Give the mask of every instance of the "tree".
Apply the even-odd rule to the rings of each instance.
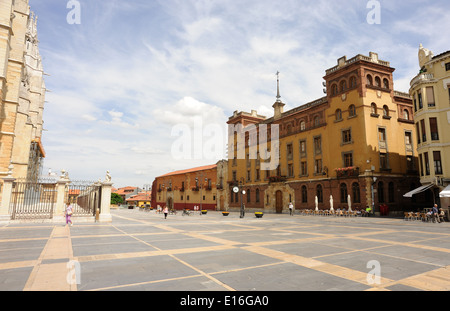
[[[123,203],[124,201],[123,199],[119,194],[115,193],[111,193],[111,204],[115,204],[114,205]]]

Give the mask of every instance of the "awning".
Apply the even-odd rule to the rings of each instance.
[[[450,197],[450,185],[449,185],[441,192],[440,192],[439,196],[442,197]]]
[[[403,195],[405,197],[411,197],[415,194],[422,192],[429,189],[433,187],[434,185],[432,182],[431,184],[427,184],[417,188]]]

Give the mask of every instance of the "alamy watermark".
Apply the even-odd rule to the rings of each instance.
[[[81,5],[79,1],[75,0],[69,0],[67,3],[66,8],[71,10],[67,13],[66,19],[67,23],[71,25],[76,24],[81,24]]]
[[[77,284],[81,284],[81,266],[79,262],[75,260],[70,260],[72,261],[67,262],[66,266],[69,270],[69,271],[66,276],[66,280],[68,284],[73,285]]]
[[[368,284],[371,285],[380,285],[381,283],[381,265],[379,261],[375,260],[371,260],[366,264],[367,269],[373,269],[368,272],[366,279]]]
[[[371,0],[367,2],[366,8],[370,10],[367,15],[366,19],[367,23],[372,25],[375,24],[381,24],[381,5],[379,1],[377,0]]]

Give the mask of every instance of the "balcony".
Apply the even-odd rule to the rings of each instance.
[[[426,83],[427,82],[431,82],[435,79],[434,78],[433,74],[425,73],[421,73],[419,74],[411,80],[410,85],[412,89],[416,84]]]
[[[338,168],[335,169],[337,176],[337,178],[347,178],[358,177],[359,175],[359,167],[355,167],[354,166],[350,167]]]
[[[286,180],[286,176],[270,176],[269,179],[269,183],[276,182],[285,182]]]

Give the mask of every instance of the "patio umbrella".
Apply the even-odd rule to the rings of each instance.
[[[333,196],[331,194],[330,196],[330,211],[334,212],[333,204],[334,204],[333,200]]]
[[[350,213],[352,211],[351,206],[351,198],[350,193],[347,198],[348,206]]]
[[[315,196],[315,210],[318,211],[318,198],[319,197]]]

